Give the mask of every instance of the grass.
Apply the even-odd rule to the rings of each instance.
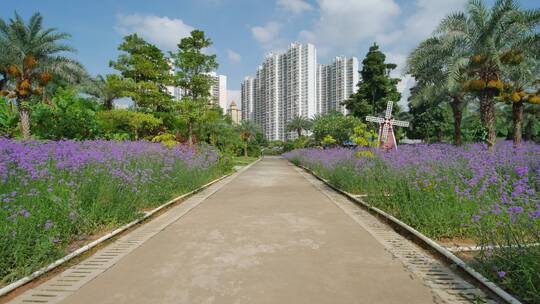
[[[238,156],[233,158],[233,165],[236,166],[245,166],[250,164],[258,159],[258,157],[252,157]]]

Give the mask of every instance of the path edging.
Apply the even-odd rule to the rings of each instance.
[[[505,291],[497,285],[469,266],[462,260],[451,252],[420,232],[393,216],[385,212],[380,209],[369,204],[354,195],[343,190],[333,185],[327,180],[319,176],[312,170],[301,165],[297,165],[291,162],[291,163],[304,170],[323,182],[329,187],[345,196],[350,200],[373,212],[410,233],[423,242],[423,243],[454,263],[478,282],[502,299],[508,303],[515,304],[521,304],[521,302],[510,294]]]
[[[198,188],[174,198],[163,204],[149,211],[143,212],[144,216],[140,218],[128,223],[85,245],[46,266],[42,267],[31,274],[1,288],[0,289],[0,298],[36,279],[54,269],[79,256],[100,244],[124,232],[130,228],[149,219],[154,216],[157,212],[174,204],[181,200],[191,196],[228,177],[244,171],[261,160],[263,158],[261,157],[237,171],[229,173],[213,180],[203,185]]]

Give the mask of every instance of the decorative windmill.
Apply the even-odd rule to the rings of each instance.
[[[393,149],[393,148],[397,150],[397,145],[395,137],[393,130],[393,126],[408,127],[410,122],[394,120],[392,114],[393,102],[388,100],[385,116],[384,118],[371,116],[366,116],[366,121],[379,123],[379,141],[380,147],[384,150],[389,150]]]

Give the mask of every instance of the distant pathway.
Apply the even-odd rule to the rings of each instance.
[[[433,303],[438,301],[431,288],[388,252],[381,243],[286,160],[279,158],[266,158],[242,173],[206,190],[138,229],[118,241],[117,245],[104,248],[99,256],[90,259],[44,284],[39,294],[35,292],[32,299],[44,300],[36,303],[153,303],[343,303]],[[25,303],[24,296],[16,299],[14,303]],[[62,296],[54,295],[55,290]]]

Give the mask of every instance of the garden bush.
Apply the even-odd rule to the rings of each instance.
[[[540,243],[540,202],[538,194],[540,187],[540,145],[528,142],[516,147],[510,142],[499,142],[493,151],[489,151],[484,144],[471,144],[460,147],[445,144],[423,145],[401,145],[398,151],[384,152],[372,149],[373,157],[358,157],[358,150],[341,148],[325,149],[300,149],[284,154],[292,162],[309,168],[336,186],[349,192],[367,194],[367,202],[388,212],[430,237],[438,239],[473,240],[483,249],[476,259],[477,267],[487,276],[520,296],[523,300],[534,303],[540,303],[540,246],[528,245]]]
[[[65,254],[69,244],[98,232],[115,228],[141,216],[143,210],[155,207],[174,197],[190,191],[228,172],[232,166],[231,162],[220,159],[212,147],[191,147],[179,145],[169,148],[162,144],[143,141],[135,142],[93,141],[17,141],[0,138],[0,237],[0,285],[6,284],[30,273]]]

